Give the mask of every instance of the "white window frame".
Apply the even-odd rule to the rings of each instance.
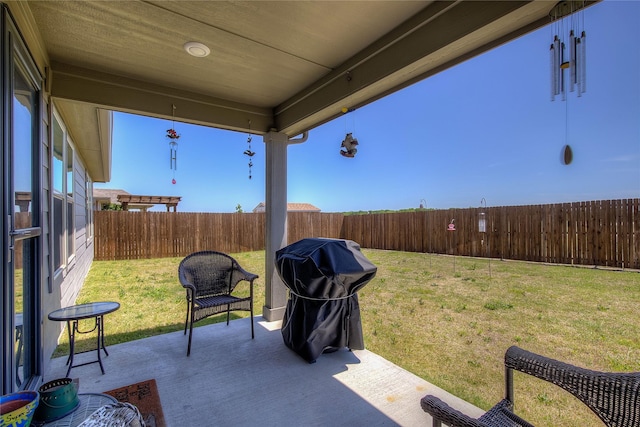
[[[51,229],[55,231],[55,221],[59,220],[56,215],[55,200],[62,201],[62,206],[60,215],[62,219],[62,246],[57,240],[58,236],[53,236],[54,242],[52,250],[55,251],[61,250],[60,259],[60,265],[53,265],[56,272],[63,270],[74,260],[76,252],[75,238],[76,234],[75,225],[75,168],[76,164],[75,157],[75,153],[76,149],[68,134],[65,123],[53,106],[53,120],[60,128],[62,132],[62,169],[57,171],[54,165],[56,148],[55,133],[52,132],[51,168],[52,172],[52,224]],[[55,186],[58,181],[61,181],[62,186],[61,190]],[[56,125],[52,122],[51,126],[54,130]],[[56,176],[56,173],[61,174],[61,176]]]
[[[87,247],[92,242],[94,235],[94,216],[93,211],[94,207],[93,190],[93,182],[88,172],[85,172],[85,192],[86,228],[85,232],[86,234],[86,241]]]

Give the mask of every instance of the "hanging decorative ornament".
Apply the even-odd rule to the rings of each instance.
[[[178,140],[180,136],[175,129],[175,111],[176,107],[172,103],[172,127],[166,131],[166,136],[169,140],[170,152],[170,167],[173,172],[172,184],[176,184],[175,173],[177,169],[177,152]]]
[[[553,40],[550,47],[551,95],[551,100],[554,101],[556,96],[560,95],[562,100],[566,101],[566,86],[565,69],[569,74],[569,92],[576,92],[579,98],[586,90],[586,32],[584,28],[584,13],[585,1],[567,0],[557,3],[549,14],[552,24]],[[569,55],[568,61],[565,55],[566,46],[563,38],[568,31]],[[569,24],[565,21],[569,17]]]
[[[248,149],[244,151],[244,153],[243,154],[248,156],[249,158],[248,166],[249,168],[249,178],[251,181],[252,177],[252,168],[253,164],[252,162],[252,158],[255,154],[255,152],[253,152],[251,148],[252,136],[250,132],[251,130],[251,122],[250,120],[248,121],[249,133],[247,139]]]
[[[572,162],[573,158],[573,153],[571,147],[567,144],[562,148],[561,157],[561,161],[563,165],[568,165]]]
[[[352,136],[352,132],[347,132],[347,119],[345,116],[345,137],[341,143],[340,154],[345,157],[352,158],[356,156],[357,150],[358,140]],[[343,106],[341,110],[343,114],[349,113],[355,111],[355,109],[350,109]],[[352,115],[352,128],[356,127],[355,126],[355,119]],[[350,79],[350,73],[348,76],[348,82]]]
[[[359,144],[358,143],[357,139],[353,138],[352,133],[347,133],[344,140],[342,141],[341,146],[340,154],[346,157],[352,158],[356,156],[357,150],[355,147]]]
[[[549,14],[552,23],[551,28],[553,37],[553,41],[550,47],[551,101],[555,100],[556,96],[561,95],[561,101],[565,101],[565,145],[562,149],[561,159],[562,165],[570,165],[573,159],[573,151],[569,143],[569,102],[567,102],[566,94],[567,86],[570,92],[575,92],[579,98],[586,92],[586,32],[584,28],[584,9],[586,5],[586,0],[564,0],[556,4],[551,10]],[[568,39],[568,58],[566,58],[566,51],[564,39]]]

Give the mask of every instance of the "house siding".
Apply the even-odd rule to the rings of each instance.
[[[65,324],[60,322],[52,322],[47,319],[47,314],[56,309],[75,304],[77,298],[93,261],[94,255],[93,240],[88,240],[86,233],[87,224],[86,199],[86,170],[82,160],[74,149],[74,181],[73,185],[74,197],[73,209],[74,215],[74,233],[75,253],[54,279],[52,292],[48,292],[48,286],[42,286],[43,300],[42,304],[44,324],[43,330],[44,338],[43,348],[45,371],[48,367],[50,359],[64,331]]]

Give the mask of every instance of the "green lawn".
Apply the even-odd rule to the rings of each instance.
[[[478,259],[378,250],[362,250],[378,268],[377,275],[359,294],[366,348],[419,376],[486,410],[502,397],[504,386],[503,356],[506,349],[514,344],[529,350],[591,369],[610,371],[640,371],[640,321],[637,315],[640,298],[640,272],[620,271],[492,260]],[[95,261],[78,299],[78,303],[100,300],[120,301],[121,309],[110,315],[106,324],[108,345],[182,329],[186,312],[185,294],[177,279],[177,268],[180,258],[127,261]],[[516,374],[516,411],[538,426],[556,426],[599,425],[594,415],[569,394],[547,383]],[[264,302],[264,251],[233,255],[245,269],[258,274],[255,302],[257,315],[261,313]],[[67,354],[68,344],[65,340],[56,351],[56,355]],[[198,325],[223,320],[219,317],[200,321]],[[85,344],[93,345],[93,338]]]

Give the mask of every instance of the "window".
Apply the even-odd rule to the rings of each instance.
[[[73,189],[74,179],[73,170],[74,172],[73,163],[73,149],[68,141],[66,144],[66,151],[65,155],[66,159],[66,178],[65,182],[66,186],[66,202],[67,210],[66,208],[67,226],[66,230],[67,242],[67,260],[71,259],[75,254],[75,233],[74,220],[75,216],[74,207],[74,194]]]
[[[86,240],[88,244],[93,237],[94,230],[93,217],[93,183],[88,173],[86,173],[85,179],[86,203],[85,207],[86,221]]]
[[[64,133],[57,119],[54,116],[53,123],[53,159],[52,163],[53,183],[53,241],[53,247],[54,269],[56,270],[63,266],[62,262],[64,251],[63,241],[64,243],[63,203],[62,196],[64,190],[63,159]]]
[[[60,119],[54,113],[53,122],[53,157],[52,161],[53,187],[53,249],[54,269],[57,270],[65,266],[75,253],[75,229],[74,192],[74,151]]]

